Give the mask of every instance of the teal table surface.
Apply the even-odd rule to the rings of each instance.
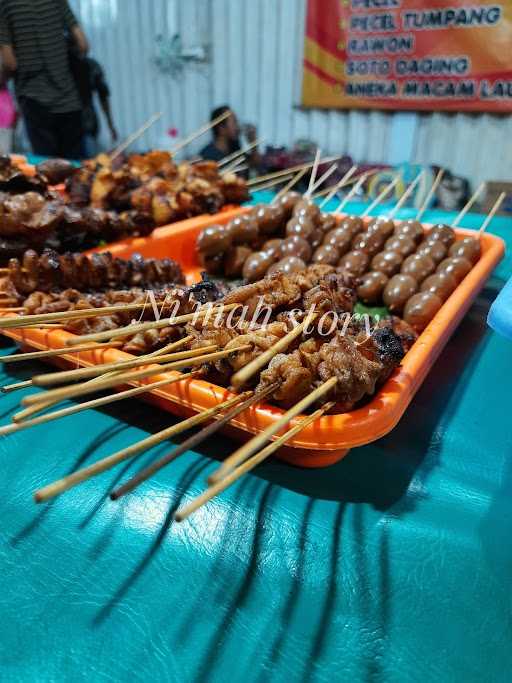
[[[172,446],[168,443],[83,484],[40,508],[31,499],[34,489],[174,422],[174,418],[134,399],[0,439],[0,570],[0,677],[1,681],[224,681],[493,682],[512,679],[512,444],[510,384],[512,377],[512,345],[486,328],[486,314],[501,285],[512,273],[509,255],[498,268],[438,359],[397,428],[373,445],[355,449],[339,464],[323,470],[300,470],[274,460],[260,467],[180,526],[171,520],[176,507],[202,490],[207,474],[235,445],[219,436],[179,459],[131,495],[114,504],[106,495],[114,485]],[[0,380],[3,385],[30,377],[45,365],[4,365]],[[22,391],[1,398],[0,415],[6,423],[15,411]],[[512,244],[512,221],[498,217],[490,228]],[[463,224],[477,228],[483,218],[470,214]],[[10,341],[0,338],[1,354],[12,352]],[[424,220],[448,220],[450,216],[429,213]]]

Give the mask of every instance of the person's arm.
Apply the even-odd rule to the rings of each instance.
[[[102,110],[107,120],[113,142],[116,142],[118,139],[118,134],[114,124],[110,106],[110,99],[109,95],[103,96],[99,97]]]
[[[13,46],[12,36],[11,35],[5,14],[5,8],[3,2],[0,5],[0,52],[3,68],[9,73],[15,72],[17,68],[17,62]]]
[[[65,28],[67,29],[73,38],[82,56],[86,56],[89,50],[89,44],[86,36],[70,7],[67,0],[60,0],[61,4],[63,20]]]
[[[0,53],[3,67],[9,75],[13,73],[17,70],[17,62],[13,47],[9,44],[5,45],[1,45],[0,49]]]
[[[117,141],[118,137],[113,118],[110,105],[110,90],[106,81],[103,69],[99,63],[95,62],[94,83],[95,90],[97,91],[100,102],[101,108],[107,121],[113,142]]]

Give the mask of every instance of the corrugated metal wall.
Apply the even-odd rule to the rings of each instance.
[[[111,86],[114,114],[121,135],[126,136],[157,110],[165,115],[141,141],[140,147],[173,145],[166,131],[175,126],[183,136],[203,123],[214,106],[229,102],[243,120],[257,123],[260,135],[273,144],[289,145],[299,138],[309,138],[331,153],[348,153],[356,160],[382,162],[393,160],[445,164],[454,172],[470,178],[473,183],[486,179],[506,179],[512,177],[512,116],[454,114],[395,114],[379,112],[301,110],[297,107],[300,97],[301,69],[305,0],[70,0],[91,41],[93,55],[105,66]],[[160,34],[169,37],[180,33],[185,46],[210,44],[212,63],[205,67],[187,66],[181,78],[160,73],[153,61],[156,54],[155,37]],[[207,141],[202,139],[189,154]]]

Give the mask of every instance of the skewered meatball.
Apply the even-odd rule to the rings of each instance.
[[[309,241],[313,249],[315,249],[321,245],[323,241],[324,237],[324,234],[322,230],[318,228],[315,228],[315,229],[312,233],[309,239]]]
[[[314,253],[312,258],[312,262],[322,264],[335,266],[340,259],[340,254],[337,248],[331,244],[324,244],[316,249]]]
[[[292,191],[287,192],[278,200],[277,205],[282,208],[287,216],[291,215],[291,214],[296,203],[302,199],[302,195],[299,194],[299,193]]]
[[[220,275],[223,273],[224,259],[224,254],[220,253],[212,256],[205,256],[200,253],[200,262],[208,273],[212,275]]]
[[[224,271],[227,277],[237,277],[241,276],[245,262],[251,254],[251,248],[244,246],[234,246],[226,253],[224,261]]]
[[[395,235],[386,241],[385,246],[386,250],[397,251],[405,257],[413,253],[416,249],[416,244],[412,238],[406,235]]]
[[[382,272],[389,277],[395,274],[399,271],[404,259],[403,255],[396,251],[389,250],[385,250],[375,256],[374,257],[371,263],[373,269],[377,271]]]
[[[322,231],[322,232],[326,234],[337,227],[337,222],[335,217],[331,214],[323,214],[319,223],[319,227]]]
[[[214,256],[227,251],[230,247],[232,242],[230,233],[225,226],[219,225],[213,225],[204,229],[199,235],[197,241],[197,249],[206,257]]]
[[[356,276],[362,275],[367,269],[369,262],[369,256],[365,252],[357,250],[352,250],[343,256],[338,263],[338,267],[351,273]]]
[[[275,259],[279,259],[281,255],[281,245],[283,240],[277,238],[273,238],[275,239],[267,240],[263,245],[262,250],[267,252],[271,257]]]
[[[350,249],[352,238],[350,231],[342,227],[338,227],[324,235],[323,245],[330,245],[336,248],[340,254],[346,253]]]
[[[267,275],[272,275],[278,272],[282,272],[288,275],[295,272],[299,272],[305,270],[307,266],[303,260],[295,256],[289,256],[282,259],[270,267],[267,272]]]
[[[371,220],[368,226],[367,231],[369,233],[377,233],[381,235],[383,239],[388,238],[392,235],[395,229],[395,225],[394,221],[385,217],[378,217]]]
[[[303,198],[295,204],[293,211],[293,216],[299,216],[303,215],[308,217],[315,223],[319,221],[321,217],[321,213],[319,208],[317,204],[311,199],[307,198]]]
[[[283,217],[283,212],[278,206],[267,206],[263,205],[263,206],[256,207],[252,215],[259,228],[259,232],[263,235],[267,235],[274,234],[280,227]]]
[[[413,254],[405,259],[400,270],[402,274],[411,275],[419,284],[429,275],[435,271],[436,265],[432,259],[428,256],[417,254]]]
[[[419,246],[416,253],[419,254],[430,257],[436,264],[440,263],[446,256],[447,252],[446,246],[440,241],[423,241]]]
[[[249,214],[245,214],[236,217],[229,222],[226,227],[231,237],[233,244],[236,245],[247,244],[255,241],[259,236],[259,232],[258,223]]]
[[[245,260],[242,273],[244,279],[248,281],[249,283],[254,282],[263,278],[274,261],[274,258],[266,251],[254,252]]]
[[[408,300],[404,310],[403,318],[409,324],[418,332],[423,331],[434,317],[441,307],[443,302],[439,296],[429,291],[423,291],[415,294]]]
[[[412,238],[416,242],[420,242],[424,237],[424,231],[422,226],[420,222],[413,219],[409,219],[398,225],[396,229],[396,235],[405,235]]]
[[[472,269],[472,263],[466,259],[461,257],[452,257],[444,260],[440,263],[437,269],[436,273],[446,272],[452,274],[459,284]]]
[[[411,296],[416,293],[418,286],[417,282],[412,276],[403,274],[397,274],[390,279],[384,289],[383,296],[383,301],[392,313],[400,313]]]
[[[309,243],[303,238],[297,235],[294,235],[283,240],[281,244],[281,257],[296,256],[306,262],[310,260],[312,251]]]
[[[355,236],[352,241],[352,249],[364,251],[373,257],[383,246],[385,240],[385,236],[377,232],[370,233],[366,232]]]
[[[358,298],[367,304],[374,304],[381,301],[382,294],[388,282],[388,278],[384,273],[377,271],[370,271],[362,276],[361,283],[357,289]]]
[[[455,231],[449,226],[440,224],[433,227],[427,234],[427,240],[438,240],[442,242],[445,246],[450,247],[455,240]]]
[[[307,216],[302,215],[298,216],[295,216],[290,219],[286,225],[286,235],[289,236],[296,235],[307,240],[310,239],[315,228],[313,221]]]
[[[421,285],[421,292],[429,291],[439,296],[443,302],[445,301],[457,287],[457,281],[452,274],[445,272],[435,273],[426,278]]]
[[[340,224],[339,228],[340,227],[344,228],[351,233],[351,237],[353,237],[364,229],[364,223],[361,217],[357,216],[349,215],[344,218]]]
[[[479,260],[481,253],[481,249],[480,240],[470,237],[466,237],[457,241],[449,248],[449,257],[460,257],[466,259],[474,264]]]

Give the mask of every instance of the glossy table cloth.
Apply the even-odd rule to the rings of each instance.
[[[207,475],[234,444],[219,436],[178,460],[130,496],[115,504],[106,498],[107,490],[171,446],[165,445],[72,490],[44,507],[35,507],[30,496],[36,488],[173,422],[174,418],[142,403],[125,401],[100,411],[90,411],[0,440],[0,470],[3,493],[0,500],[0,554],[2,585],[0,596],[0,676],[2,681],[304,681],[497,682],[510,680],[512,668],[511,628],[512,526],[512,432],[510,416],[510,381],[512,377],[512,345],[486,328],[486,313],[504,280],[512,274],[510,256],[500,266],[456,332],[396,429],[380,442],[352,451],[343,462],[324,470],[304,471],[273,461],[257,469],[181,526],[170,520],[176,507],[201,490]],[[27,378],[44,365],[5,366],[1,384]],[[8,422],[20,397],[20,392],[1,398],[0,414]],[[491,229],[511,242],[511,220],[498,218]],[[477,227],[482,218],[471,214],[463,225]],[[9,341],[3,340],[2,353],[13,351]],[[436,213],[433,220],[450,218]]]

